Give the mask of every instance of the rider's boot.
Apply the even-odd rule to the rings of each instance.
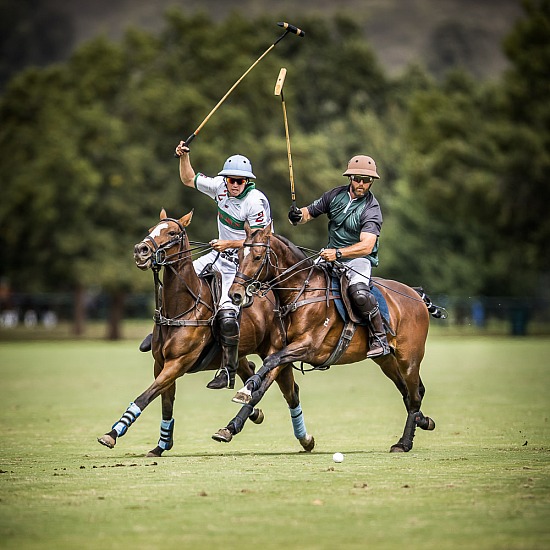
[[[239,330],[239,324],[236,311],[232,309],[222,309],[217,313],[217,318],[220,334],[220,341],[222,348],[222,361],[221,366],[216,375],[206,386],[210,389],[233,389],[235,382],[235,374],[237,370],[238,362]]]
[[[149,333],[142,342],[139,347],[140,352],[146,352],[151,351],[152,347],[152,333]]]
[[[383,356],[389,354],[391,350],[388,343],[377,301],[370,291],[368,285],[360,282],[349,286],[348,291],[352,304],[356,312],[362,319],[368,323],[369,329],[369,349],[367,353],[367,358],[374,358]]]

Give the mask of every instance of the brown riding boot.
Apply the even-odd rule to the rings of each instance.
[[[370,317],[369,326],[369,331],[370,335],[369,340],[369,350],[367,353],[367,358],[373,358],[383,356],[388,354],[391,352],[383,326],[383,323],[378,304],[377,303],[375,308],[369,312]]]
[[[373,358],[388,355],[391,351],[389,347],[384,329],[382,320],[376,299],[370,292],[368,285],[364,283],[357,283],[349,286],[348,291],[354,309],[361,318],[368,323],[369,331],[369,348],[367,354],[367,358]]]
[[[220,341],[222,348],[222,361],[221,366],[213,379],[207,384],[207,388],[212,389],[234,389],[235,377],[238,365],[239,327],[237,316],[237,312],[231,309],[219,310],[217,317],[220,333]]]

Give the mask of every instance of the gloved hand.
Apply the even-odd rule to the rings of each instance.
[[[288,215],[289,221],[295,226],[303,219],[303,215],[300,209],[293,205],[290,209]]]

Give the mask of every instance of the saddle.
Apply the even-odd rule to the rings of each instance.
[[[333,273],[331,280],[332,282],[332,290],[335,297],[335,305],[340,315],[344,322],[351,321],[356,324],[364,327],[368,324],[358,317],[351,304],[348,293],[349,281],[344,272],[336,274]],[[385,298],[375,284],[371,280],[369,290],[377,300],[385,329],[387,333],[394,334],[390,324],[391,319],[388,306]]]
[[[213,270],[212,266],[209,262],[204,268],[199,275],[200,278],[203,279],[208,286],[212,294],[213,301],[216,305],[220,299],[222,286],[221,279],[221,274],[218,272]]]

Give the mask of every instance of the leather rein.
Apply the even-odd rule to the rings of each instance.
[[[329,305],[330,301],[337,298],[332,291],[327,271],[315,265],[300,267],[303,263],[308,262],[314,257],[318,256],[318,252],[313,256],[308,256],[290,267],[284,270],[267,282],[261,282],[259,278],[263,270],[269,265],[279,272],[279,263],[277,255],[273,251],[270,241],[271,237],[267,237],[267,243],[243,242],[243,248],[262,247],[266,249],[261,265],[251,277],[238,270],[234,280],[245,287],[245,293],[250,297],[256,294],[264,296],[271,290],[296,290],[297,294],[290,304],[279,306],[279,314],[284,317],[302,306],[322,301]],[[280,285],[301,271],[304,271],[309,268],[309,272],[300,288],[289,288]],[[326,286],[322,288],[310,288],[310,280],[316,268],[321,269],[325,277]],[[326,295],[300,299],[307,291],[324,290]],[[275,261],[270,260],[273,254]]]

